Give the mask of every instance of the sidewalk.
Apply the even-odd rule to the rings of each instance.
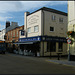
[[[53,63],[60,64],[68,66],[72,66],[75,67],[75,61],[68,61],[68,59],[60,58],[60,60],[59,60],[56,58],[50,58],[52,59],[48,59],[48,61]]]

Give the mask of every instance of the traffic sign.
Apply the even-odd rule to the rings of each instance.
[[[71,39],[69,37],[67,40],[68,45],[69,44],[71,43]]]

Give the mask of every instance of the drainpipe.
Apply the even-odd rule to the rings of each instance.
[[[44,35],[44,11],[42,9],[43,17],[43,37]],[[44,40],[43,43],[43,54],[42,54],[44,57]]]

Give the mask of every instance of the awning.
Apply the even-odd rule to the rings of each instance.
[[[15,42],[17,43],[12,43],[15,44],[32,44],[37,42]]]

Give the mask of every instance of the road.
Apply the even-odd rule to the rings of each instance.
[[[4,55],[0,54],[0,74],[75,74],[75,67],[69,66],[67,66],[59,64],[52,63],[47,61],[49,59],[44,58],[34,57],[30,57],[18,55],[12,54],[6,54]]]

